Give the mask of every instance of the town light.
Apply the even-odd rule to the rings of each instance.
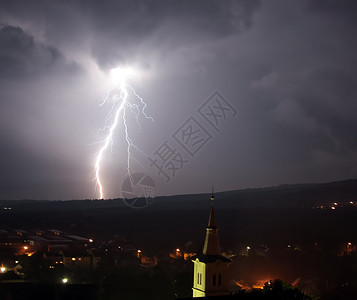
[[[6,268],[3,266],[0,267],[0,272],[3,273],[6,271]]]
[[[68,284],[68,278],[63,278],[62,281],[62,283],[66,284],[67,282]]]

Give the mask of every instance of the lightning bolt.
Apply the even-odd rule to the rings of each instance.
[[[104,128],[100,130],[108,132],[105,138],[99,143],[103,145],[96,154],[95,165],[95,176],[94,180],[99,188],[99,193],[100,199],[104,199],[104,192],[103,183],[101,177],[101,170],[102,172],[101,164],[104,156],[109,147],[112,147],[113,143],[113,136],[116,129],[122,121],[124,128],[124,133],[127,146],[127,172],[130,177],[130,163],[132,159],[131,149],[134,148],[143,153],[132,141],[129,134],[127,119],[127,114],[130,112],[134,114],[136,120],[140,127],[139,116],[142,115],[153,122],[153,118],[147,115],[145,111],[147,105],[145,102],[127,82],[129,78],[135,75],[132,69],[127,69],[115,68],[111,73],[113,81],[113,85],[106,93],[101,104],[98,106],[103,106],[111,100],[111,107],[108,113]],[[130,102],[129,97],[130,92],[134,98],[138,100],[139,104]],[[122,114],[122,120],[120,117]]]

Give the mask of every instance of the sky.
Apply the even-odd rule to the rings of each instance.
[[[111,124],[113,117],[107,120],[111,107],[110,102],[100,105],[112,84],[112,70],[118,68],[134,70],[136,75],[129,78],[128,83],[146,103],[145,112],[149,118],[142,114],[136,119],[132,109],[127,110],[127,128],[132,142],[130,174],[146,174],[154,182],[157,195],[166,195],[209,192],[212,185],[219,191],[298,183],[325,182],[357,177],[357,98],[357,40],[355,36],[357,21],[357,2],[352,0],[273,0],[269,1],[247,0],[225,1],[197,0],[167,1],[151,0],[59,1],[53,0],[13,1],[1,0],[0,8],[0,199],[99,199],[95,176],[95,159],[108,131],[104,124]],[[123,183],[127,177],[127,143],[122,118],[114,132],[111,147],[104,153],[100,174],[106,199],[122,197]],[[139,100],[130,94],[133,103]]]

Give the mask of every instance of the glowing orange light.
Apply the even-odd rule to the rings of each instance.
[[[28,250],[28,246],[24,246],[23,248],[24,250]]]
[[[241,282],[233,280],[233,281],[235,284],[243,289],[249,290],[256,289],[263,289],[265,285],[266,284],[270,285],[271,284],[269,279],[264,279],[262,280],[257,280],[257,281],[253,283],[249,283],[242,281]]]

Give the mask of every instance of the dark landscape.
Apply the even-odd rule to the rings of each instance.
[[[251,289],[271,280],[280,279],[289,284],[294,284],[305,292],[326,299],[334,299],[335,295],[357,295],[357,227],[355,223],[357,216],[357,180],[347,180],[333,183],[288,185],[267,188],[253,189],[216,193],[215,198],[216,215],[223,253],[232,258],[231,271],[231,285],[236,289]],[[161,291],[159,297],[154,283],[150,289],[158,299],[167,299],[179,296],[186,297],[190,295],[192,276],[192,263],[175,254],[175,248],[186,254],[198,253],[202,249],[210,202],[208,193],[197,195],[180,195],[168,197],[157,197],[150,206],[140,209],[127,207],[121,199],[105,200],[41,201],[35,200],[1,201],[0,229],[10,232],[21,229],[26,232],[55,229],[70,234],[87,237],[95,241],[89,247],[100,253],[101,259],[100,265],[110,258],[116,260],[118,270],[111,270],[116,277],[124,270],[133,276],[132,286],[145,289],[136,276],[142,276],[140,268],[147,272],[157,274],[158,278],[149,277],[160,286],[160,280],[174,281],[166,286],[173,286],[176,276],[180,277],[178,290]],[[141,267],[135,256],[138,249],[150,260],[156,262],[155,266]],[[72,279],[76,283],[84,282],[94,284],[101,282],[102,278],[93,271],[92,277]],[[6,246],[1,243],[1,258],[4,262],[8,260]],[[126,251],[113,250],[113,244],[122,244]],[[125,261],[138,266],[129,271],[125,266]],[[165,263],[169,264],[170,268],[163,273]]]

